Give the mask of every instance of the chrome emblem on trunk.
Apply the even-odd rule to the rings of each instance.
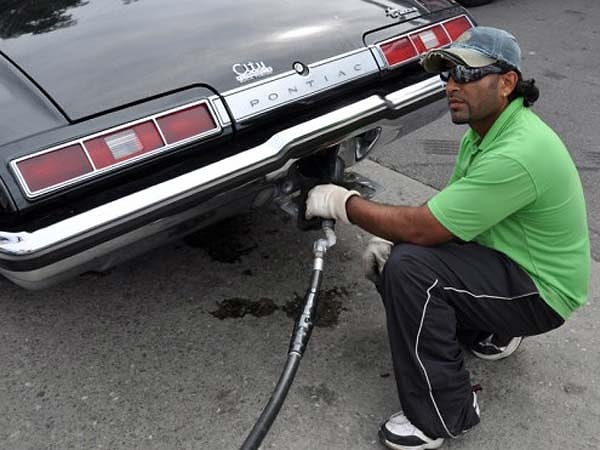
[[[390,17],[394,19],[403,19],[408,15],[413,13],[417,13],[418,15],[419,11],[418,8],[414,7],[402,8],[394,8],[388,7],[385,11],[387,17]]]
[[[234,119],[240,121],[284,105],[352,81],[379,71],[378,65],[369,48],[364,48],[359,50],[314,63],[309,66],[302,63],[293,65],[293,70],[267,80],[263,80],[223,93]]]
[[[273,72],[273,68],[269,66],[269,67],[262,61],[258,62],[237,63],[232,66],[233,72],[237,75],[236,79],[241,83],[260,78],[269,75]]]

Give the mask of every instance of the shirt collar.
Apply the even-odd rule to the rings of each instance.
[[[524,107],[524,102],[522,97],[518,97],[507,105],[507,106],[493,124],[482,140],[480,136],[472,129],[470,129],[471,139],[477,146],[479,150],[485,150],[497,137],[507,124],[508,124],[518,111],[521,111]]]

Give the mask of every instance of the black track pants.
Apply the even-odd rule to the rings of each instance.
[[[459,341],[466,344],[482,332],[499,334],[508,337],[540,334],[560,326],[565,321],[540,298],[532,280],[519,266],[503,254],[474,243],[450,243],[433,247],[399,244],[394,247],[384,269],[378,288],[384,302],[393,362],[401,407],[411,422],[431,438],[455,437],[479,422],[479,417],[474,408],[472,388]]]

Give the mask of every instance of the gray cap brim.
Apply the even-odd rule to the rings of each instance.
[[[450,63],[461,64],[470,67],[483,67],[497,62],[496,60],[488,57],[474,50],[463,48],[450,48],[448,49],[437,49],[431,50],[424,55],[421,60],[421,64],[427,72],[434,73],[439,73],[449,68]]]

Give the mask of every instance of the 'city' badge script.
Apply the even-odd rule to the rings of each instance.
[[[232,67],[233,72],[236,74],[236,78],[240,83],[244,83],[256,79],[269,75],[273,73],[273,68],[267,65],[262,61],[258,62],[251,62],[234,64]]]
[[[282,106],[320,93],[363,77],[379,73],[379,67],[369,47],[357,51],[325,60],[312,63],[301,73],[296,69],[249,84],[224,93],[223,95],[235,120],[240,121]]]
[[[394,8],[388,7],[385,11],[387,17],[390,17],[394,19],[405,19],[405,16],[415,13],[419,13],[419,9],[415,7],[401,8]]]

